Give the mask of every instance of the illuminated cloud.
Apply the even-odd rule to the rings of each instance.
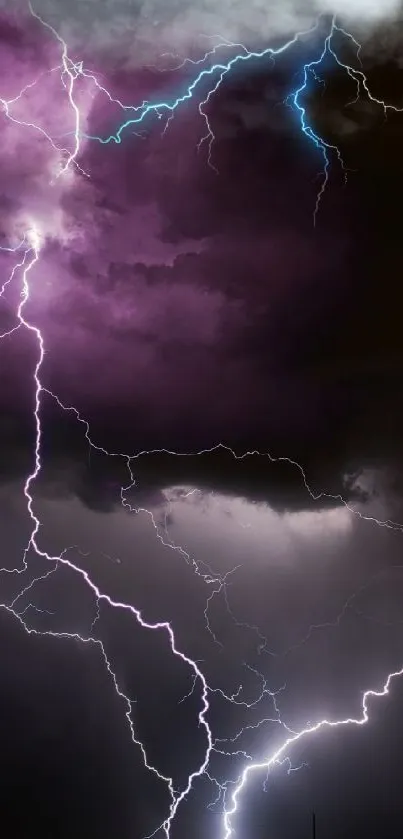
[[[361,29],[373,29],[380,21],[392,19],[401,6],[400,0],[351,0],[275,0],[269,3],[265,0],[252,0],[246,4],[241,0],[224,0],[219,4],[213,0],[182,0],[168,4],[161,0],[144,0],[140,3],[129,0],[104,0],[95,4],[89,0],[72,0],[56,4],[50,0],[35,0],[34,7],[37,12],[56,27],[73,48],[79,48],[86,56],[97,51],[109,62],[113,56],[119,67],[138,67],[160,62],[162,53],[185,57],[188,48],[197,44],[201,49],[218,37],[234,40],[242,40],[250,46],[311,26],[316,16],[321,13],[337,14],[346,21],[353,21]]]
[[[212,555],[220,551],[220,544],[230,545],[229,552],[234,566],[245,561],[273,565],[279,563],[294,564],[296,554],[306,549],[320,554],[325,545],[334,543],[340,545],[342,539],[347,540],[354,526],[354,515],[343,505],[328,509],[318,510],[312,509],[289,512],[278,512],[266,504],[251,503],[245,499],[213,493],[207,493],[191,487],[180,488],[170,487],[163,491],[167,500],[165,510],[169,516],[169,533],[172,529],[174,541],[202,540],[211,544]],[[208,525],[206,534],[206,520]]]

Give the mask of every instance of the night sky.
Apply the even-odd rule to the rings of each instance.
[[[310,839],[312,811],[316,811],[317,839],[401,836],[403,726],[403,247],[401,213],[403,186],[403,6],[395,0],[352,0],[192,0],[4,0],[0,5],[0,628],[0,822],[11,839]]]

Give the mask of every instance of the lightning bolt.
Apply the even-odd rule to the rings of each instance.
[[[74,117],[74,146],[72,151],[68,153],[64,164],[60,169],[58,176],[66,173],[70,165],[76,161],[80,148],[80,111],[74,97],[74,84],[75,80],[78,76],[82,66],[80,62],[76,65],[71,62],[68,55],[68,47],[64,40],[50,24],[39,16],[34,10],[30,0],[28,0],[28,5],[31,15],[35,18],[46,28],[51,32],[58,41],[62,50],[62,61],[61,80],[67,92],[69,101]]]
[[[199,88],[203,88],[211,77],[212,83],[205,96],[198,104],[198,110],[206,125],[207,133],[199,140],[198,151],[206,141],[208,148],[208,164],[218,175],[218,171],[211,159],[212,149],[215,137],[206,108],[226,77],[236,65],[242,62],[269,60],[274,62],[276,58],[292,48],[297,42],[317,32],[320,21],[320,17],[313,26],[296,34],[277,49],[269,47],[259,51],[249,51],[245,45],[222,41],[206,52],[201,59],[195,60],[185,58],[175,69],[179,69],[190,63],[195,66],[203,64],[223,47],[240,48],[239,52],[225,63],[217,62],[202,69],[188,86],[182,95],[170,101],[165,100],[152,103],[145,101],[139,105],[125,105],[119,100],[112,97],[105,87],[99,84],[95,76],[90,76],[99,90],[126,112],[132,111],[134,116],[122,122],[115,133],[105,137],[93,135],[85,135],[87,139],[95,140],[103,144],[121,143],[123,134],[129,127],[141,125],[150,115],[156,115],[160,120],[163,113],[167,113],[167,126],[173,117],[176,110],[182,105],[195,97]],[[299,118],[301,131],[322,155],[323,163],[323,177],[316,199],[313,216],[315,226],[320,203],[329,180],[330,155],[333,153],[337,158],[344,175],[344,182],[347,182],[347,170],[340,151],[336,145],[328,142],[316,132],[309,122],[306,107],[303,103],[303,99],[309,88],[310,79],[321,82],[317,74],[327,55],[331,56],[337,65],[344,70],[356,85],[356,98],[348,104],[354,104],[362,92],[367,96],[369,100],[383,109],[385,114],[390,110],[401,112],[402,108],[379,99],[371,93],[365,73],[361,70],[354,68],[340,59],[333,44],[334,36],[339,33],[352,43],[356,51],[356,57],[359,62],[361,46],[354,36],[337,24],[336,16],[332,16],[329,33],[324,38],[323,45],[317,58],[303,65],[301,84],[284,100],[287,104],[291,103]],[[83,74],[88,75],[83,68]]]
[[[64,153],[65,161],[58,174],[65,174],[72,163],[82,170],[78,162],[81,138],[96,141],[102,144],[121,143],[124,132],[130,128],[140,126],[152,114],[160,120],[165,113],[167,117],[164,132],[180,106],[197,97],[198,91],[207,88],[207,93],[198,101],[198,110],[205,123],[207,131],[198,144],[198,150],[206,141],[208,148],[208,164],[217,174],[218,171],[211,158],[215,135],[206,108],[224,80],[237,65],[246,62],[274,61],[301,41],[318,32],[322,19],[321,15],[311,27],[298,32],[277,48],[270,47],[257,51],[250,50],[243,44],[236,43],[216,35],[218,42],[198,59],[184,58],[172,71],[182,69],[188,65],[202,68],[181,94],[170,101],[164,100],[154,102],[144,101],[140,105],[125,104],[109,92],[99,81],[96,75],[85,68],[82,60],[74,61],[69,57],[67,43],[54,28],[36,12],[29,0],[28,5],[32,16],[45,27],[60,44],[62,54],[61,64],[47,72],[61,71],[61,79],[74,115],[74,129],[71,133],[74,138],[73,150],[60,149],[46,132],[35,124],[18,121],[22,125],[30,126],[44,134],[56,151]],[[298,116],[301,131],[322,155],[323,165],[323,176],[317,195],[312,219],[315,225],[320,203],[328,184],[331,153],[336,156],[343,172],[345,184],[347,179],[347,170],[339,148],[319,135],[310,123],[303,99],[309,88],[310,80],[323,82],[316,73],[328,55],[346,73],[356,86],[356,98],[348,104],[354,104],[363,92],[372,103],[381,107],[386,115],[389,110],[401,112],[402,108],[378,98],[372,95],[364,70],[355,68],[341,60],[334,45],[334,35],[341,35],[354,46],[357,61],[361,64],[360,52],[361,46],[352,34],[340,26],[333,14],[328,32],[323,38],[323,44],[317,58],[304,64],[301,72],[302,80],[299,86],[286,97],[285,104],[291,104]],[[80,78],[90,80],[98,93],[106,96],[110,102],[115,104],[126,114],[133,114],[121,123],[115,133],[105,137],[85,133],[81,131],[80,111],[74,96],[75,82]],[[22,97],[24,92],[37,83],[37,79],[25,87],[18,96],[11,100],[0,99],[7,117],[16,122],[10,112],[10,105]],[[227,62],[215,61],[208,66],[203,66],[222,49],[238,50]]]
[[[23,568],[27,569],[27,556],[29,549],[33,549],[36,555],[52,563],[52,567],[47,573],[36,578],[16,596],[10,606],[2,605],[7,611],[12,612],[29,634],[47,634],[62,638],[75,638],[84,644],[98,644],[118,697],[126,703],[126,714],[133,742],[141,749],[145,766],[167,784],[171,797],[170,813],[161,827],[168,838],[171,825],[180,804],[191,790],[195,779],[202,776],[207,771],[212,751],[231,756],[240,755],[249,761],[232,795],[230,808],[224,811],[223,821],[224,839],[228,839],[232,832],[231,821],[237,810],[239,797],[251,772],[264,769],[268,770],[281,760],[290,761],[288,751],[296,741],[315,733],[325,726],[333,727],[350,724],[361,725],[368,720],[367,700],[371,696],[384,696],[388,691],[391,679],[401,674],[403,669],[389,675],[381,691],[367,690],[363,698],[363,718],[335,721],[323,720],[287,737],[282,746],[268,760],[256,763],[244,750],[226,751],[218,748],[218,740],[214,741],[207,717],[209,706],[209,694],[217,693],[232,704],[244,706],[249,709],[260,702],[265,695],[273,698],[276,694],[267,688],[267,681],[263,680],[261,692],[255,701],[249,702],[239,699],[240,688],[230,696],[221,689],[209,686],[198,664],[178,649],[171,625],[167,622],[148,623],[143,617],[140,611],[130,604],[114,600],[99,589],[85,570],[67,558],[67,549],[55,558],[39,547],[37,539],[40,528],[40,521],[35,513],[32,486],[39,474],[41,467],[40,457],[42,433],[40,417],[42,393],[50,394],[62,408],[59,398],[41,385],[40,372],[44,356],[44,341],[40,330],[25,317],[24,310],[29,298],[30,288],[28,278],[29,274],[38,262],[40,253],[40,237],[34,226],[26,234],[27,247],[22,262],[18,264],[22,271],[22,287],[21,300],[17,310],[18,323],[14,330],[23,327],[35,335],[38,348],[38,358],[34,369],[35,399],[34,417],[36,430],[34,458],[34,468],[25,482],[24,489],[29,514],[33,525],[30,537],[23,556]],[[161,774],[158,769],[148,762],[144,747],[135,735],[130,715],[132,702],[120,689],[114,671],[101,641],[91,636],[83,636],[76,633],[64,633],[49,631],[40,632],[28,626],[23,616],[27,608],[21,612],[16,611],[17,601],[36,584],[56,571],[58,565],[65,565],[82,578],[93,593],[98,607],[103,601],[113,608],[128,611],[143,628],[154,631],[164,631],[168,636],[171,652],[187,664],[193,673],[193,692],[197,681],[201,686],[202,708],[197,719],[206,732],[207,745],[203,762],[189,777],[185,788],[179,793],[175,792],[172,779]],[[402,529],[402,525],[365,516],[351,507],[339,496],[330,496],[323,493],[315,495],[309,486],[303,468],[296,462],[288,458],[275,458],[267,453],[271,462],[285,461],[299,468],[305,486],[312,498],[330,497],[342,501],[350,511],[381,526]],[[124,494],[133,484],[134,479],[131,462],[147,452],[142,452],[132,456],[120,455],[127,458],[131,480],[129,486],[122,489],[122,502],[127,505]],[[200,454],[222,448],[229,450],[234,458],[241,459],[253,455],[263,456],[261,452],[248,452],[240,455],[222,445],[196,453]],[[89,436],[89,427],[76,410],[70,408],[85,425],[87,438],[91,446],[98,449]],[[276,705],[276,717],[270,720],[284,725]],[[101,449],[112,456],[119,454]],[[12,277],[17,272],[13,269]],[[233,740],[239,739],[240,733]]]
[[[126,714],[133,742],[141,749],[145,767],[152,772],[167,785],[171,798],[170,814],[161,827],[168,838],[171,823],[176,814],[178,807],[191,790],[194,780],[203,774],[208,765],[212,744],[212,734],[206,718],[209,707],[207,682],[197,663],[177,648],[174,633],[170,624],[166,622],[148,623],[139,610],[127,603],[116,601],[100,590],[85,571],[66,557],[67,548],[59,556],[53,557],[39,547],[37,539],[41,524],[34,511],[34,501],[31,488],[38,476],[41,468],[41,452],[42,430],[40,416],[42,393],[52,393],[43,388],[40,379],[40,372],[44,357],[44,341],[40,330],[24,317],[24,309],[29,300],[30,290],[28,275],[39,261],[41,244],[39,234],[34,225],[27,232],[26,238],[28,246],[23,259],[13,270],[10,281],[14,278],[17,267],[23,268],[21,300],[17,310],[18,325],[0,337],[5,337],[22,327],[34,334],[38,348],[38,358],[34,369],[35,401],[34,411],[35,429],[34,467],[24,484],[24,493],[27,503],[27,508],[32,524],[31,534],[23,555],[23,570],[27,570],[27,554],[32,548],[35,555],[53,564],[51,570],[45,574],[37,577],[15,597],[10,606],[0,604],[1,608],[5,609],[17,618],[29,634],[46,635],[62,638],[73,638],[85,644],[96,644],[100,648],[105,664],[113,682],[116,694],[126,705]],[[148,762],[144,746],[135,736],[131,716],[132,704],[129,698],[120,690],[117,679],[102,642],[90,636],[86,637],[79,634],[48,631],[40,632],[28,626],[22,616],[26,609],[19,613],[15,608],[17,601],[36,584],[55,572],[59,564],[64,565],[81,577],[93,593],[98,607],[103,600],[112,608],[130,612],[141,627],[145,629],[164,632],[167,636],[171,652],[191,669],[195,680],[201,684],[201,709],[198,716],[198,722],[205,732],[207,744],[205,755],[202,763],[189,777],[186,785],[180,793],[175,792],[172,778],[167,778]],[[60,406],[60,401],[54,396]]]
[[[287,738],[281,746],[270,756],[266,759],[247,765],[231,797],[230,806],[224,813],[222,827],[222,839],[228,839],[233,835],[232,820],[238,810],[240,796],[246,785],[251,774],[269,770],[281,760],[289,760],[288,751],[299,741],[315,734],[325,728],[337,728],[351,725],[362,726],[369,721],[368,700],[372,697],[384,697],[389,694],[389,690],[392,680],[403,674],[403,666],[399,670],[389,673],[382,687],[378,690],[369,689],[364,692],[362,698],[362,715],[356,718],[350,717],[339,720],[331,720],[323,719],[313,725],[309,725]]]
[[[403,667],[389,674],[380,690],[368,689],[362,695],[361,716],[337,720],[323,720],[307,725],[297,732],[290,729],[282,719],[276,698],[279,691],[271,691],[263,674],[245,664],[262,682],[256,699],[248,702],[241,698],[242,685],[231,694],[210,685],[198,663],[179,649],[172,626],[168,621],[148,622],[140,610],[128,603],[115,600],[97,586],[86,571],[68,557],[69,547],[55,557],[43,550],[38,543],[41,523],[35,512],[33,488],[41,470],[41,452],[42,438],[41,409],[45,395],[54,400],[61,410],[72,412],[84,428],[89,446],[109,457],[124,458],[128,469],[129,483],[121,489],[121,503],[130,512],[143,512],[149,515],[158,538],[164,546],[179,552],[206,584],[213,587],[205,611],[207,629],[213,634],[208,619],[208,609],[213,597],[223,591],[229,611],[226,585],[228,574],[222,577],[207,566],[197,562],[182,548],[161,534],[151,511],[131,507],[127,496],[135,481],[134,465],[137,458],[154,452],[140,452],[134,455],[108,451],[91,440],[89,424],[74,407],[65,406],[58,396],[42,385],[41,372],[45,354],[45,343],[41,330],[29,320],[25,313],[30,297],[30,277],[39,263],[43,240],[39,227],[34,222],[27,228],[23,240],[15,246],[3,247],[2,251],[24,253],[0,289],[0,299],[21,272],[21,294],[14,327],[0,335],[3,340],[22,329],[30,332],[36,340],[37,358],[33,372],[35,441],[33,467],[24,484],[26,506],[32,525],[31,533],[23,554],[21,568],[0,571],[21,574],[27,570],[29,552],[49,563],[49,570],[35,577],[7,604],[0,604],[1,608],[13,615],[29,635],[47,635],[63,639],[72,639],[98,648],[110,677],[118,700],[123,705],[133,744],[140,749],[145,767],[165,785],[170,797],[169,814],[152,835],[162,830],[167,838],[179,807],[191,792],[198,778],[206,777],[218,790],[217,802],[223,800],[222,839],[228,839],[234,833],[233,820],[239,810],[242,793],[252,774],[267,773],[276,765],[283,764],[293,771],[290,754],[298,741],[310,737],[324,729],[351,725],[362,726],[369,720],[369,699],[387,696],[392,680],[403,674]],[[94,636],[48,630],[40,631],[30,626],[25,619],[29,610],[39,610],[31,601],[20,610],[19,601],[58,570],[62,566],[67,567],[81,579],[93,594],[97,612],[90,628],[92,633],[99,618],[100,603],[105,603],[111,608],[130,613],[136,623],[146,630],[164,634],[171,654],[183,662],[189,670],[192,684],[188,697],[199,687],[200,693],[198,724],[206,736],[203,760],[189,776],[182,790],[175,790],[173,779],[164,775],[149,762],[144,746],[136,736],[132,719],[132,700],[122,691],[102,641]],[[185,60],[181,66],[203,67],[181,95],[171,101],[126,105],[114,98],[81,61],[74,62],[69,58],[67,45],[54,28],[40,17],[29,2],[30,13],[60,42],[62,63],[46,73],[59,72],[73,117],[73,148],[69,151],[58,146],[50,135],[35,123],[15,119],[11,107],[44,78],[42,73],[13,99],[0,99],[6,118],[24,128],[30,128],[40,132],[64,161],[57,176],[65,175],[71,165],[81,169],[79,162],[81,138],[97,141],[105,145],[112,142],[121,143],[123,134],[129,127],[142,124],[149,115],[172,117],[179,107],[200,94],[198,108],[208,131],[199,143],[208,142],[208,162],[212,167],[211,156],[214,135],[206,110],[211,99],[233,68],[243,62],[273,60],[318,30],[318,21],[310,29],[297,33],[279,48],[252,52],[244,46],[222,40],[198,60]],[[328,53],[356,84],[357,97],[363,94],[385,111],[401,109],[372,96],[364,72],[341,61],[333,44],[336,33],[351,41],[359,58],[360,46],[350,33],[341,28],[333,16],[329,32],[324,38],[318,57],[303,66],[301,84],[287,97],[299,118],[301,130],[321,153],[324,163],[323,178],[315,205],[314,221],[329,178],[330,155],[334,152],[345,172],[345,167],[338,148],[322,139],[310,125],[303,99],[311,79],[318,80],[317,72]],[[82,130],[82,119],[75,95],[75,83],[82,78],[89,80],[100,95],[105,95],[127,113],[134,114],[121,124],[116,133],[105,138],[85,134]],[[211,694],[216,694],[232,705],[252,708],[268,697],[274,708],[274,716],[260,720],[256,725],[247,725],[230,740],[214,737],[208,720]],[[239,454],[221,443],[211,448],[188,454],[157,450],[177,457],[201,455],[224,448],[236,461],[253,456],[266,457],[271,462],[285,462],[299,470],[305,488],[314,502],[327,497],[344,505],[351,513],[378,526],[403,531],[403,524],[368,516],[356,509],[339,494],[315,493],[310,487],[303,467],[292,459],[255,451]],[[225,751],[219,744],[235,743],[244,731],[259,727],[267,722],[278,723],[288,733],[281,746],[266,758],[256,761],[245,750]],[[248,763],[237,780],[221,783],[210,773],[210,759],[214,752],[244,758]],[[220,49],[240,50],[226,62],[214,61]],[[227,807],[228,789],[234,787]],[[214,64],[204,66],[211,58]],[[258,627],[248,627],[259,633]]]

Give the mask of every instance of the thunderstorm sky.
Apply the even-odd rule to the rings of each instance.
[[[1,820],[11,839],[145,839],[308,839],[315,810],[318,839],[354,838],[375,830],[387,839],[397,836],[402,815],[401,782],[403,676],[396,675],[403,667],[403,387],[401,198],[403,183],[403,8],[399,0],[193,0],[3,0],[0,4],[0,525],[2,540],[0,583]],[[330,728],[322,720],[350,723]]]

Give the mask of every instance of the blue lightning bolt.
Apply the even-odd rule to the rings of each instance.
[[[302,37],[310,34],[317,30],[318,22],[315,25],[304,31],[296,34],[288,41],[277,49],[269,47],[261,51],[253,52],[247,50],[237,54],[226,63],[215,63],[211,66],[201,70],[182,95],[169,102],[163,100],[156,103],[145,102],[137,106],[123,106],[126,110],[130,110],[139,115],[125,121],[119,127],[116,133],[104,138],[98,136],[86,135],[87,139],[96,140],[104,145],[112,142],[121,143],[124,131],[131,126],[141,124],[150,113],[158,115],[162,112],[172,113],[177,110],[179,106],[192,99],[195,93],[204,81],[218,76],[218,82],[213,82],[217,91],[224,77],[228,73],[239,63],[279,56],[299,41]],[[99,85],[99,90],[105,92],[105,88]]]
[[[57,152],[63,151],[65,159],[64,165],[60,168],[59,175],[66,173],[71,163],[79,167],[80,139],[94,140],[104,145],[121,142],[126,129],[141,125],[151,114],[161,119],[164,113],[168,116],[164,131],[179,107],[197,97],[199,91],[207,87],[207,94],[198,101],[198,110],[206,125],[207,133],[199,140],[198,149],[207,141],[208,146],[208,165],[217,172],[211,158],[214,133],[205,108],[222,84],[226,76],[239,64],[246,62],[272,61],[288,51],[299,42],[318,31],[321,17],[309,28],[296,33],[278,48],[269,47],[256,51],[251,51],[243,44],[234,43],[216,35],[218,42],[199,59],[184,58],[174,69],[178,70],[188,65],[202,68],[181,95],[169,101],[165,100],[155,102],[143,101],[140,105],[125,104],[119,99],[114,97],[99,81],[96,75],[85,68],[82,61],[74,61],[69,57],[67,44],[57,31],[35,11],[29,1],[30,13],[59,41],[62,52],[62,64],[48,73],[58,69],[74,115],[74,129],[71,133],[74,138],[74,149],[70,152],[56,147],[54,141],[43,129],[29,123],[24,123],[43,132]],[[371,93],[365,73],[342,61],[339,57],[333,44],[334,35],[339,34],[351,42],[356,51],[356,58],[361,63],[360,54],[361,46],[354,36],[337,24],[336,16],[333,16],[318,57],[303,65],[301,84],[284,100],[293,107],[298,115],[301,131],[322,155],[323,165],[323,176],[314,207],[313,220],[315,225],[319,206],[329,180],[330,155],[334,153],[340,163],[346,183],[347,171],[338,146],[328,142],[316,132],[310,123],[303,100],[309,86],[310,79],[323,82],[316,73],[328,54],[340,68],[344,70],[356,85],[356,102],[362,92],[375,104],[383,108],[385,115],[389,109],[400,113],[403,109],[378,98]],[[74,85],[77,78],[84,78],[92,82],[97,92],[104,95],[127,115],[130,111],[134,115],[125,119],[114,134],[104,137],[81,132],[80,111],[74,97]],[[208,66],[202,66],[222,49],[240,50],[226,62],[218,61]],[[7,115],[12,120],[8,106],[16,100],[5,101],[0,99]],[[24,88],[18,98],[38,80]]]

